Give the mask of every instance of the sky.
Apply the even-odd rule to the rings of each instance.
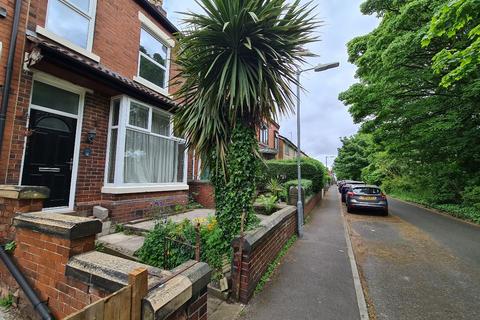
[[[314,0],[316,7],[315,13],[319,19],[323,21],[323,25],[317,31],[321,41],[309,45],[308,49],[320,57],[310,57],[305,69],[321,63],[340,62],[339,68],[317,73],[312,71],[303,74],[301,80],[304,90],[301,95],[301,147],[308,155],[325,163],[325,158],[329,155],[328,164],[330,168],[338,149],[341,145],[340,138],[356,134],[359,125],[354,124],[346,106],[338,98],[339,93],[348,89],[350,85],[356,82],[355,76],[355,66],[349,63],[346,45],[352,38],[368,33],[378,25],[378,19],[372,16],[365,16],[361,14],[359,7],[363,0]],[[200,9],[194,0],[164,0],[164,7],[170,20],[181,29],[182,12],[191,11],[200,13]],[[297,141],[296,118],[295,113],[279,119],[280,127],[280,134],[295,142]]]

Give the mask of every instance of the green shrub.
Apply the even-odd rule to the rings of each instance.
[[[278,199],[276,196],[272,195],[270,196],[262,195],[258,197],[256,202],[263,206],[267,215],[271,214],[276,208],[276,206]]]
[[[305,191],[305,196],[308,196],[312,194],[313,192],[313,182],[310,180],[306,179],[302,179],[302,181],[301,183],[302,187]],[[298,180],[290,180],[285,183],[285,186],[286,190],[289,190],[291,186],[296,187],[298,186]]]
[[[302,158],[301,162],[302,176],[304,178],[313,181],[312,189],[315,193],[320,191],[324,186],[326,182],[327,176],[326,168],[324,166],[320,161],[310,158]],[[267,172],[269,176],[283,182],[289,181],[297,178],[297,162],[293,159],[288,160],[275,160],[267,161]]]
[[[471,187],[467,187],[462,194],[463,203],[466,205],[470,205],[473,206],[479,210],[480,210],[480,186],[475,186]]]
[[[195,219],[193,222],[187,219],[178,224],[174,223],[170,220],[165,223],[158,223],[153,230],[147,233],[144,244],[139,250],[137,254],[141,262],[167,270],[172,269],[185,262],[195,258],[195,249],[189,247],[176,244],[166,240],[166,237],[170,238],[193,245],[196,243],[196,235],[195,224],[200,222],[201,251],[200,249],[201,260],[208,263],[215,272],[214,276],[218,277],[221,273],[223,258],[230,253],[230,245],[223,240],[223,234],[214,216],[207,219]]]
[[[278,199],[280,199],[282,195],[282,193],[285,189],[283,185],[277,180],[272,178],[273,179],[270,179],[266,186],[266,188],[270,193],[270,194],[274,196]]]

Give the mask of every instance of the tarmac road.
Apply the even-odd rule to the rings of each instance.
[[[348,220],[354,250],[366,293],[371,319],[408,320],[480,319],[480,227],[465,223],[455,219],[435,213],[420,207],[389,198],[390,216],[384,217],[367,212],[348,214],[343,210]]]

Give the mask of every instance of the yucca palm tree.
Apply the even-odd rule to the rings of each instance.
[[[259,151],[255,139],[255,131],[263,121],[273,119],[292,110],[293,100],[292,84],[296,84],[295,74],[296,66],[304,61],[305,45],[316,40],[312,33],[319,23],[312,14],[314,7],[309,3],[302,5],[299,0],[291,2],[284,0],[197,0],[203,13],[185,13],[185,31],[180,37],[179,51],[177,57],[181,87],[177,94],[178,101],[183,105],[175,116],[175,126],[205,163],[209,163],[214,174],[222,179],[213,179],[216,188],[217,216],[246,206],[249,212],[256,183],[247,171],[252,169],[251,162]],[[224,230],[229,228],[225,224],[234,224],[229,232],[237,233],[239,212],[231,212],[235,216],[219,222]],[[219,196],[219,192],[227,193],[236,192],[229,200]],[[242,156],[232,149],[237,140],[244,140],[238,147]],[[236,163],[234,169],[229,168],[229,157]]]

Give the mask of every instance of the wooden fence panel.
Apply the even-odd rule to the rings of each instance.
[[[129,285],[123,288],[109,296],[98,301],[88,306],[74,314],[64,318],[67,320],[140,320],[141,314],[141,301],[148,291],[148,271],[144,268],[140,268],[132,271],[129,275]]]
[[[102,299],[90,305],[74,314],[67,317],[66,320],[104,320],[104,309],[105,301]]]
[[[132,286],[129,285],[110,296],[105,299],[104,318],[105,320],[109,319],[116,320],[130,320],[131,308]]]

